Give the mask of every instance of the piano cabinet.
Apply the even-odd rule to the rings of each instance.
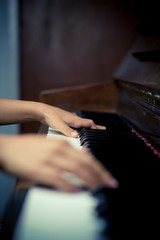
[[[92,111],[104,112],[109,111],[115,111],[116,107],[118,90],[116,85],[111,79],[111,82],[106,82],[98,84],[92,83],[94,84],[88,84],[74,87],[62,88],[46,90],[40,92],[39,95],[39,101],[44,103],[58,107],[71,112],[76,112],[80,109]]]
[[[101,200],[102,207],[98,215],[105,215],[105,219],[111,219],[107,222],[109,228],[105,228],[103,232],[103,240],[134,239],[159,239],[159,218],[160,210],[159,205],[160,201],[159,192],[160,183],[159,179],[160,136],[159,132],[160,122],[160,86],[159,82],[160,70],[160,63],[157,57],[157,51],[155,60],[155,50],[160,48],[160,40],[159,36],[153,37],[140,36],[129,51],[113,76],[113,81],[109,84],[96,84],[84,86],[77,88],[58,89],[42,91],[39,96],[40,101],[49,104],[53,105],[72,112],[76,112],[80,109],[83,116],[91,117],[99,121],[101,115],[107,126],[111,125],[111,134],[104,145],[102,150],[96,151],[97,156],[101,155],[106,164],[120,180],[120,186],[117,191],[112,191],[104,189],[96,193],[96,197]],[[13,217],[9,217],[17,200],[22,203],[30,186],[25,183],[19,182],[12,197],[6,218],[9,224],[7,230],[10,235],[12,235],[19,212],[15,213]],[[47,131],[44,126],[40,128],[40,132]],[[86,240],[99,240],[99,237],[92,239]],[[110,116],[114,117],[111,120]],[[151,49],[153,51],[148,53]]]

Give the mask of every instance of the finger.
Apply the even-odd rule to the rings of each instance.
[[[96,124],[96,129],[105,130],[106,130],[106,127],[105,126],[97,125]]]
[[[98,164],[94,165],[97,169],[98,172],[102,174],[101,175],[102,182],[105,186],[113,188],[117,188],[119,185],[118,181],[114,178],[112,174],[106,169],[104,167],[99,161],[95,160],[97,163]]]
[[[107,128],[104,126],[96,125],[93,120],[89,119],[78,118],[78,119],[74,121],[74,123],[70,126],[77,128],[83,128],[83,127],[87,128],[96,129],[100,129],[104,130]]]
[[[116,188],[118,187],[118,183],[117,181],[108,170],[104,168],[102,164],[101,164],[95,159],[90,156],[89,156],[87,160],[87,157],[85,162],[81,162],[80,166],[77,172],[77,174],[80,178],[81,176],[87,184],[87,186],[91,189],[95,188],[97,185],[101,184],[107,186],[107,187]]]
[[[98,184],[102,184],[113,188],[117,187],[117,181],[113,177],[101,164],[88,154],[81,151],[78,151],[68,146],[68,149],[66,145],[65,150],[59,154],[56,159],[53,159],[53,164],[57,164],[55,165],[63,169],[74,173],[85,181],[86,185],[90,188]]]
[[[89,153],[89,149],[85,146],[83,145],[81,149],[81,151],[85,153]]]
[[[44,184],[44,185],[52,187],[62,191],[73,192],[79,192],[80,190],[79,188],[72,184],[68,181],[62,178],[61,175],[61,171],[57,168],[55,168],[55,166],[51,168],[50,166],[42,166],[44,167],[40,168],[39,167],[38,174],[34,174],[34,176],[32,180],[36,183],[40,184]]]
[[[73,122],[74,123],[70,126],[77,128],[85,128],[83,127],[88,128],[95,128],[96,130],[96,125],[93,120],[89,119],[84,119],[79,117],[78,119],[77,117],[77,120]]]
[[[58,163],[59,167],[63,167],[63,169],[65,172],[69,172],[74,174],[76,178],[77,176],[79,180],[80,179],[81,179],[85,186],[89,188],[89,189],[93,189],[93,188],[96,184],[96,180],[93,176],[93,174],[90,174],[84,166],[84,168],[82,167],[78,164],[66,164],[65,166],[66,161],[64,161],[60,159],[58,159]],[[71,159],[68,159],[68,163],[70,160]]]
[[[65,135],[69,137],[77,138],[78,136],[78,132],[76,130],[72,129],[73,128],[69,126],[63,122],[61,122],[60,124],[59,122],[58,130],[64,134]]]
[[[69,144],[65,144],[65,147],[63,152],[58,152],[58,154],[56,157],[56,159],[53,155],[52,164],[53,166],[61,169],[64,171],[66,171],[74,173],[82,179],[83,179],[86,184],[89,188],[91,188],[96,184],[97,176],[95,178],[96,173],[93,173],[92,167],[88,166],[87,165],[83,159],[82,161],[83,156],[83,152],[74,150]]]

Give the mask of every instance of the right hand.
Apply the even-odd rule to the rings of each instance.
[[[72,184],[68,181],[62,178],[62,174],[64,171],[68,171],[76,175],[84,181],[88,189],[92,190],[98,185],[103,185],[107,187],[116,188],[118,185],[117,181],[114,178],[95,158],[88,153],[84,151],[74,149],[69,143],[63,140],[56,139],[46,139],[46,137],[42,135],[29,135],[8,136],[6,135],[0,138],[0,149],[1,153],[0,158],[1,167],[11,174],[19,177],[24,178],[36,184],[38,183],[57,188],[57,189],[70,192],[76,192],[80,190],[80,189]]]

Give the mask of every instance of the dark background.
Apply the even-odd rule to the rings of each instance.
[[[21,99],[28,100],[39,100],[39,94],[41,90],[60,88],[72,86],[76,86],[91,83],[99,83],[104,82],[108,83],[113,82],[112,75],[115,70],[136,39],[138,35],[136,31],[136,27],[150,17],[156,15],[157,9],[156,1],[126,1],[122,0],[118,1],[114,0],[111,1],[103,0],[19,0],[19,22],[20,30],[19,34],[20,52],[20,73]],[[26,132],[37,131],[36,125],[32,124],[23,124],[21,131]]]

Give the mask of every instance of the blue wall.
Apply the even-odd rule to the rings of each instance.
[[[19,99],[19,81],[18,74],[19,76],[18,70],[19,66],[18,61],[18,0],[0,0],[0,98],[8,98]],[[1,221],[6,202],[12,190],[15,183],[15,179],[0,171],[0,221]],[[15,134],[19,133],[19,125],[9,125],[7,126],[0,126],[0,133],[7,134]]]

